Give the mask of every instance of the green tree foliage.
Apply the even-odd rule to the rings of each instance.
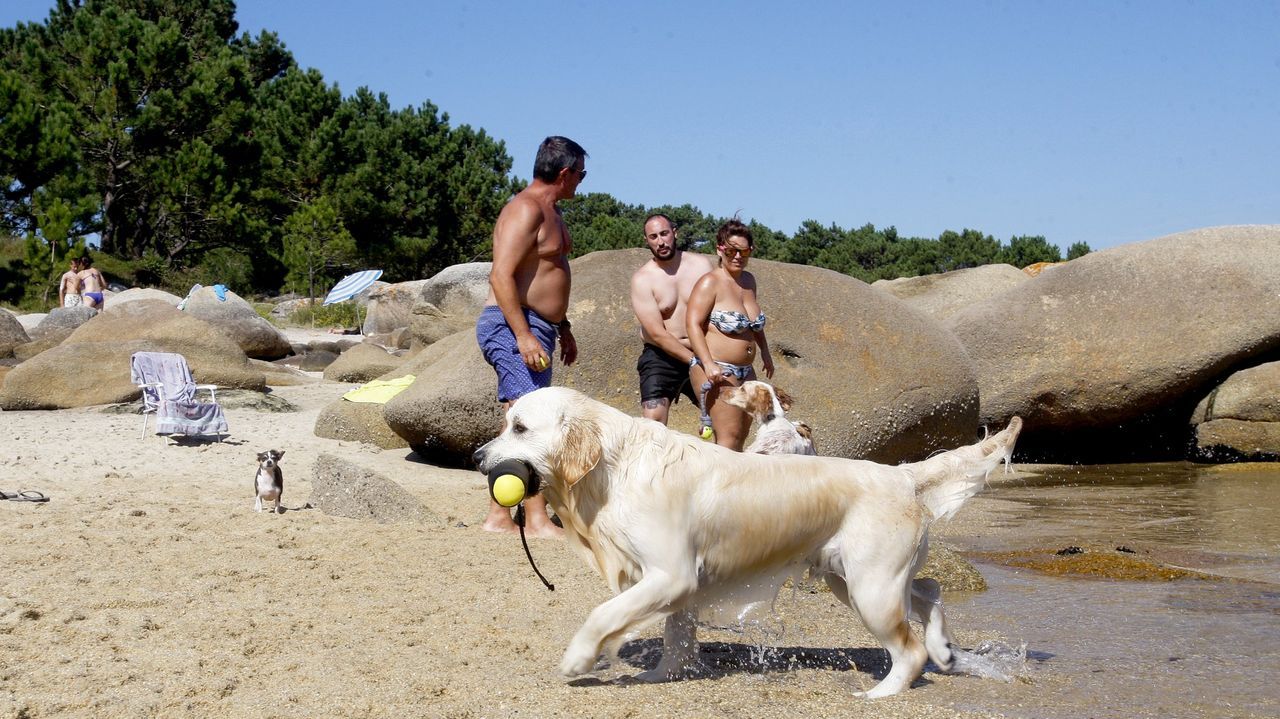
[[[306,289],[308,298],[315,299],[317,280],[325,284],[336,279],[337,271],[352,261],[357,253],[354,239],[343,223],[335,203],[325,196],[301,205],[285,222],[283,237],[283,260],[288,272],[285,280],[295,289]]]
[[[1062,260],[1061,254],[1058,247],[1050,244],[1041,236],[1016,236],[1010,239],[1009,245],[1001,250],[997,256],[996,261],[1012,265],[1021,268],[1040,262],[1058,262]]]
[[[25,246],[25,264],[31,276],[26,288],[26,300],[38,300],[41,306],[48,306],[51,295],[56,296],[61,274],[67,270],[67,258],[83,255],[83,248],[68,243],[73,221],[72,207],[65,199],[45,193],[36,195],[33,207],[38,228],[27,235]]]
[[[234,4],[228,0],[59,0],[45,25],[22,25],[0,38],[3,72],[26,83],[25,91],[41,98],[39,122],[69,127],[73,148],[52,153],[42,164],[56,163],[62,183],[46,182],[33,173],[34,183],[23,183],[14,201],[28,207],[36,190],[59,192],[76,208],[85,207],[86,195],[95,198],[90,213],[78,215],[77,234],[97,232],[104,252],[138,258],[150,249],[169,261],[214,247],[252,244],[260,230],[247,204],[260,153],[250,134],[253,80],[243,46],[232,46]],[[12,139],[6,134],[0,145],[10,146]],[[26,168],[39,167],[40,161],[27,161]]]
[[[517,185],[508,176],[512,164],[503,144],[468,126],[450,127],[447,116],[430,103],[394,112],[385,97],[361,87],[351,98],[342,99],[336,88],[326,87],[318,72],[292,69],[260,91],[262,112],[257,125],[269,155],[261,198],[271,218],[287,217],[299,206],[323,194],[332,198],[353,236],[361,263],[383,268],[391,281],[429,276],[450,265],[487,253],[494,219]]]
[[[1075,259],[1083,256],[1091,252],[1089,245],[1085,242],[1081,241],[1072,244],[1068,249],[1066,259],[1069,260]]]
[[[511,162],[502,143],[469,126],[454,127],[433,104],[393,111],[384,97],[363,88],[345,99],[314,70],[299,70],[277,35],[238,36],[231,0],[59,0],[47,20],[0,31],[0,157],[0,225],[23,236],[39,226],[33,202],[37,193],[57,195],[73,209],[72,236],[98,235],[104,253],[141,262],[159,256],[169,282],[203,273],[182,268],[228,269],[224,249],[249,257],[256,285],[275,290],[281,274],[283,223],[302,206],[326,195],[334,203],[356,241],[359,263],[384,267],[390,280],[420,277],[485,253],[496,212],[520,184],[510,176]]]

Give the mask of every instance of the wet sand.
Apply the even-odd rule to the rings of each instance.
[[[857,620],[826,593],[806,587],[781,595],[774,618],[747,632],[703,631],[702,677],[675,683],[643,686],[626,678],[655,664],[660,627],[650,627],[624,646],[618,661],[595,677],[566,682],[555,671],[562,650],[591,608],[609,597],[603,583],[559,541],[531,540],[534,557],[557,591],[548,593],[530,572],[518,539],[479,531],[487,496],[478,473],[417,463],[411,452],[315,438],[314,417],[349,386],[324,383],[276,390],[301,411],[281,414],[228,409],[231,437],[227,442],[179,446],[154,436],[139,439],[140,418],[90,409],[0,413],[0,490],[38,490],[51,496],[49,504],[0,503],[0,554],[6,567],[0,586],[0,717],[562,717],[836,717],[1076,716],[1076,704],[1046,704],[1046,697],[1072,695],[1079,676],[1053,660],[1035,659],[1055,638],[1036,639],[1030,675],[1013,683],[928,672],[915,688],[897,697],[867,703],[851,695],[883,677],[885,656]],[[397,481],[442,519],[434,524],[378,525],[305,510],[312,464],[321,451],[337,455]],[[991,593],[947,596],[958,643],[969,648],[989,638],[1016,644],[1029,634],[1020,582],[1038,590],[1068,581],[995,569]],[[281,515],[252,512],[253,455],[266,448],[285,449],[286,507],[300,508]],[[955,544],[982,537],[1007,506],[979,498],[945,528]],[[1158,716],[1135,709],[1127,716]],[[1113,706],[1124,698],[1097,698]]]

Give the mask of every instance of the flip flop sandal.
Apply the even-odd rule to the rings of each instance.
[[[10,501],[39,503],[48,502],[49,498],[41,492],[29,490],[13,493],[0,491],[0,500],[6,500]]]

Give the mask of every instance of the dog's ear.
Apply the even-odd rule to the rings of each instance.
[[[603,448],[599,428],[594,422],[587,421],[581,418],[569,417],[563,423],[564,434],[557,464],[553,469],[558,477],[571,487],[595,468],[602,458]]]
[[[279,459],[283,457],[285,453],[285,451],[278,451],[277,454],[277,459]]]
[[[803,438],[812,441],[812,428],[803,421],[798,421],[793,423],[795,427],[797,434]]]
[[[266,452],[261,452],[257,454],[257,461],[261,463],[262,462],[266,460],[267,454]]]
[[[718,399],[732,406],[736,407],[745,411],[749,411],[744,390],[737,386],[729,386],[721,388]]]
[[[785,413],[791,410],[793,399],[789,394],[783,390],[775,386],[774,391],[780,405]]]

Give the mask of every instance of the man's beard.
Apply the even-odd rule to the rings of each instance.
[[[676,248],[674,245],[666,249],[666,257],[660,255],[658,250],[651,249],[651,253],[656,260],[663,260],[670,259],[675,256]]]

